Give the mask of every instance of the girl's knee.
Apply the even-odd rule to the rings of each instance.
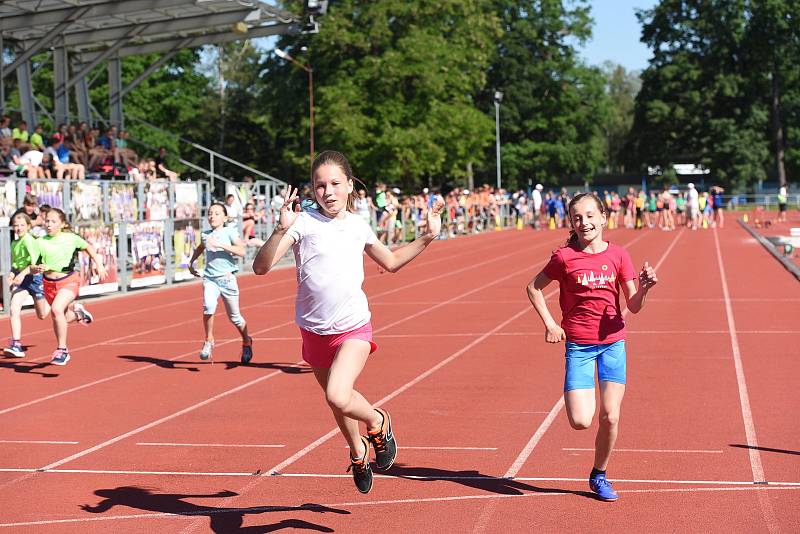
[[[229,317],[230,320],[232,324],[238,328],[242,328],[246,323],[243,317],[239,314],[234,314]]]
[[[613,413],[602,413],[600,416],[600,424],[604,426],[612,427],[616,427],[619,423],[619,412]]]
[[[571,427],[576,430],[585,430],[591,427],[592,417],[580,417],[576,418],[571,418],[570,423]]]
[[[326,400],[330,407],[340,411],[345,409],[349,405],[352,395],[352,390],[347,390],[328,387],[326,390]]]

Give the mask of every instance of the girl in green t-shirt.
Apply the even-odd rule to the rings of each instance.
[[[45,217],[45,228],[48,234],[39,240],[40,263],[32,268],[32,272],[43,273],[44,296],[50,304],[52,320],[57,343],[57,347],[52,356],[51,363],[58,365],[64,365],[69,361],[70,357],[67,347],[67,335],[68,323],[78,321],[88,324],[93,321],[93,316],[80,305],[73,302],[77,298],[80,285],[80,278],[76,269],[78,251],[86,251],[94,262],[100,279],[104,280],[108,275],[102,259],[91,245],[78,235],[72,232],[63,211],[52,207]]]
[[[8,346],[4,348],[4,352],[11,356],[20,358],[25,357],[25,348],[21,342],[22,326],[21,313],[22,307],[29,295],[33,298],[35,310],[38,318],[43,319],[50,313],[50,307],[45,299],[41,274],[31,274],[31,266],[39,260],[39,252],[38,241],[30,232],[32,221],[26,213],[19,213],[12,219],[12,226],[17,238],[11,245],[12,265],[12,271],[7,274],[7,282],[11,289],[10,313],[11,335]]]

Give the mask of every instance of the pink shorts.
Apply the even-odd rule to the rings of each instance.
[[[370,354],[376,351],[379,346],[373,341],[371,323],[368,323],[363,326],[348,332],[336,334],[324,335],[320,335],[300,328],[302,339],[302,357],[311,367],[318,368],[330,368],[340,346],[348,339],[357,339],[369,342],[370,346]]]

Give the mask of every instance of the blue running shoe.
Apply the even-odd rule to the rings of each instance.
[[[253,352],[252,345],[253,341],[252,337],[248,337],[248,341],[247,344],[242,346],[241,361],[242,364],[247,364],[251,361],[253,356]]]
[[[612,483],[607,480],[605,474],[598,474],[588,480],[590,488],[599,498],[600,500],[612,502],[618,500],[618,494],[612,489]]]
[[[51,364],[56,365],[63,366],[67,364],[70,359],[70,355],[67,349],[61,349],[59,348],[54,351],[52,355]]]
[[[4,348],[4,352],[7,354],[17,358],[22,358],[26,356],[25,351],[19,340],[10,339],[8,346]]]

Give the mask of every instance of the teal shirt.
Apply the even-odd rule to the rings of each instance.
[[[239,238],[238,230],[235,228],[224,226],[215,230],[207,230],[201,233],[201,239],[202,243],[205,247],[205,264],[204,275],[207,277],[217,277],[232,273],[238,272],[238,266],[237,257],[232,253],[219,249],[213,251],[209,249],[206,243],[208,236],[212,236],[218,242],[227,245],[233,245]]]

